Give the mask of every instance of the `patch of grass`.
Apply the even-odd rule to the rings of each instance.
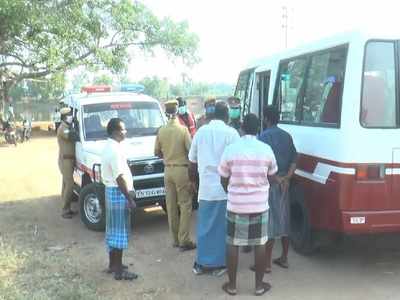
[[[0,300],[30,299],[34,300],[61,299],[75,300],[82,299],[88,300],[100,298],[96,291],[95,286],[90,282],[84,279],[78,272],[78,267],[69,255],[63,251],[56,252],[52,251],[45,251],[45,241],[33,242],[29,235],[25,236],[23,247],[21,244],[21,232],[16,240],[11,237],[0,237]]]

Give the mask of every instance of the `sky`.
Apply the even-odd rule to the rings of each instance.
[[[372,2],[345,0],[325,1],[303,0],[278,0],[274,1],[262,0],[243,0],[239,1],[231,0],[144,0],[143,3],[148,7],[159,17],[170,17],[176,21],[188,21],[190,30],[198,35],[200,40],[199,49],[200,63],[190,69],[178,63],[172,63],[162,54],[154,58],[136,57],[131,63],[129,69],[129,77],[134,80],[138,80],[146,76],[156,76],[167,79],[174,84],[182,81],[182,73],[186,73],[192,80],[207,82],[222,82],[234,84],[240,71],[251,61],[257,58],[264,57],[285,49],[285,36],[283,27],[284,17],[283,6],[287,7],[288,23],[288,48],[339,33],[367,28],[396,29],[399,18],[400,6],[396,1],[382,0]]]

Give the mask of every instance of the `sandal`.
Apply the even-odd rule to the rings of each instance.
[[[196,244],[193,242],[189,242],[184,245],[180,246],[180,250],[181,252],[188,251],[196,249]]]
[[[115,273],[114,275],[114,279],[117,280],[127,280],[131,281],[138,278],[138,275],[135,273],[124,270],[120,273]]]
[[[270,274],[272,270],[270,269],[272,268],[266,268],[264,271],[265,274]],[[255,266],[256,265],[253,265],[249,267],[250,270],[254,272],[256,271]]]
[[[229,282],[227,282],[223,284],[222,289],[223,291],[229,295],[233,296],[237,294],[237,290],[235,289],[230,289],[229,286]]]
[[[276,258],[278,259],[274,259],[273,262],[275,264],[281,267],[282,268],[288,269],[289,267],[289,265],[287,261],[285,261],[281,258]]]
[[[259,296],[263,295],[268,291],[271,289],[271,285],[269,283],[263,282],[262,283],[262,287],[258,289],[256,289],[254,294],[255,296]]]
[[[76,212],[69,210],[71,211],[67,211],[62,213],[62,217],[66,219],[72,219],[73,216],[77,214]]]

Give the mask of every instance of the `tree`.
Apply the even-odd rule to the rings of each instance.
[[[7,99],[10,88],[17,83],[25,79],[47,78],[52,74],[61,73],[79,66],[106,69],[116,73],[125,70],[130,58],[130,54],[136,49],[152,54],[158,49],[162,49],[172,58],[181,58],[185,64],[191,64],[197,62],[197,54],[198,37],[189,31],[187,22],[173,22],[170,18],[159,19],[139,1],[125,0],[52,0],[46,1],[2,0],[0,7],[0,93],[3,99]]]
[[[113,78],[111,76],[103,74],[104,75],[96,76],[93,80],[93,84],[100,85],[112,85],[113,82]]]
[[[29,98],[37,100],[46,101],[59,101],[63,97],[64,93],[65,82],[65,78],[63,74],[57,74],[57,76],[53,76],[47,80],[25,80],[15,85],[11,88],[9,92],[9,96],[15,101],[19,101],[25,98]]]
[[[159,99],[162,98],[166,98],[168,97],[169,89],[169,85],[168,81],[164,78],[165,79],[161,79],[156,76],[152,76],[154,77],[146,77],[142,79],[142,80],[138,82],[143,85],[145,88],[145,93],[149,95]]]

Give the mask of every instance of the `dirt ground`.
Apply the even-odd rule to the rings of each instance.
[[[227,277],[195,276],[191,272],[195,251],[182,253],[171,247],[166,216],[158,207],[149,211],[140,210],[135,213],[131,244],[124,257],[132,270],[140,274],[140,279],[133,282],[117,282],[103,272],[107,260],[102,233],[92,232],[85,228],[78,216],[72,220],[65,220],[60,217],[61,204],[59,194],[61,184],[56,162],[57,146],[55,137],[43,135],[17,147],[0,145],[0,299],[197,299],[229,299],[220,289]],[[398,280],[400,272],[400,246],[398,235],[389,236],[348,238],[341,244],[306,258],[290,252],[290,270],[284,270],[273,266],[272,274],[265,277],[274,286],[264,299],[316,299],[398,299]],[[241,254],[238,275],[238,299],[252,299],[254,275],[248,268],[252,261],[252,254]],[[279,254],[280,247],[275,247],[275,256]],[[193,219],[193,235],[195,230],[195,213]]]

